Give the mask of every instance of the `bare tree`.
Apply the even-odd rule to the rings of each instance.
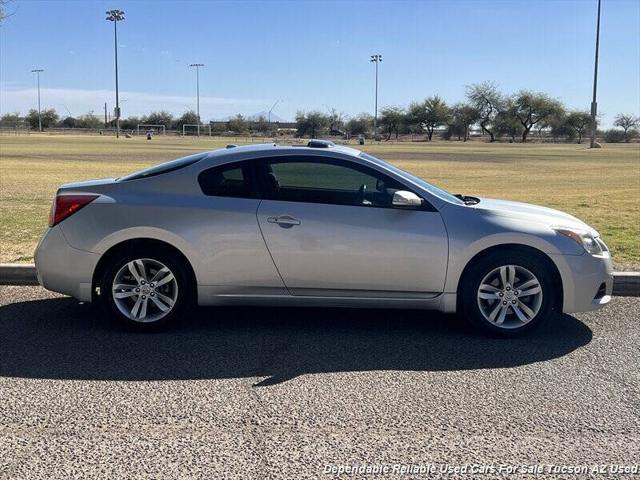
[[[621,127],[624,131],[625,142],[629,142],[630,139],[629,130],[634,130],[640,123],[640,118],[630,114],[618,114],[615,118],[614,122],[614,126]]]
[[[328,113],[327,118],[329,125],[329,130],[342,130],[344,127],[344,114],[336,109],[335,108],[331,108]]]
[[[496,118],[500,111],[504,105],[504,100],[503,95],[499,92],[494,82],[484,82],[479,84],[473,84],[466,87],[466,95],[468,100],[478,113],[478,123],[484,133],[488,134],[491,142],[495,142],[495,136]]]

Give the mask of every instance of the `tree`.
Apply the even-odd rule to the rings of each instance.
[[[469,139],[470,127],[480,119],[480,114],[478,109],[473,105],[465,103],[456,103],[450,110],[450,115],[448,133],[450,138],[451,134],[457,134],[459,140],[462,138],[465,142]]]
[[[141,123],[145,124],[156,125],[164,125],[166,130],[170,130],[173,128],[174,118],[172,114],[166,111],[162,110],[163,111],[152,112],[148,115],[142,117]]]
[[[364,135],[368,133],[373,127],[373,116],[367,113],[362,113],[356,116],[351,117],[345,126],[347,132],[351,135]]]
[[[469,102],[478,111],[478,122],[482,132],[487,133],[490,137],[490,142],[495,142],[495,125],[497,116],[504,105],[504,99],[502,94],[497,90],[497,86],[492,82],[484,82],[480,84],[474,84],[466,87],[466,95]]]
[[[629,142],[630,139],[629,130],[634,130],[638,126],[640,122],[640,118],[629,114],[618,114],[615,118],[614,122],[614,126],[620,127],[624,130],[624,134],[625,142]]]
[[[327,116],[318,111],[313,111],[306,113],[303,111],[298,111],[296,115],[296,119],[297,135],[301,137],[309,134],[311,138],[316,138],[316,135],[329,125],[329,120]]]
[[[424,131],[426,130],[428,140],[431,141],[435,128],[446,124],[449,118],[449,109],[444,101],[438,95],[429,97],[419,104],[415,102],[410,104],[407,116],[407,122],[411,125],[417,126]]]
[[[132,131],[137,129],[137,124],[146,123],[141,120],[144,120],[136,116],[130,116],[120,120],[120,128],[123,130],[130,130]],[[111,120],[111,126],[113,127],[115,124],[114,120]]]
[[[329,130],[344,130],[344,114],[338,111],[333,107],[329,112],[327,119],[329,126]]]
[[[522,126],[522,143],[526,142],[530,130],[537,124],[544,121],[549,121],[554,115],[560,115],[564,112],[564,108],[560,102],[551,98],[546,94],[538,92],[533,92],[526,90],[522,90],[513,97],[513,114],[518,120]]]
[[[520,122],[516,116],[516,107],[513,101],[513,99],[509,98],[504,103],[500,111],[496,116],[495,121],[495,132],[496,136],[500,137],[504,135],[508,135],[511,142],[515,142],[515,137],[521,135],[523,131],[523,128]]]
[[[571,141],[576,138],[576,132],[569,123],[569,116],[567,115],[556,116],[549,122],[550,132],[553,138],[564,137]]]
[[[87,113],[89,114],[79,116],[76,120],[76,127],[83,128],[88,128],[95,129],[99,128],[103,126],[103,122],[91,112]]]
[[[57,123],[59,118],[57,113],[55,109],[46,109],[41,111],[42,128],[49,128],[53,126]],[[39,125],[39,118],[38,111],[34,109],[30,109],[25,119],[30,127],[30,128],[34,129],[38,129]]]
[[[269,131],[270,126],[268,120],[268,118],[264,115],[262,114],[257,117],[253,123],[252,128],[257,131],[261,133],[265,133]]]
[[[603,136],[606,143],[619,143],[626,142],[626,136],[622,130],[616,129],[609,129],[604,132]]]
[[[19,112],[15,112],[13,113],[8,113],[3,115],[0,119],[0,125],[6,127],[15,127],[19,125],[24,125],[25,121],[25,118],[21,117]]]
[[[568,128],[572,131],[577,138],[577,143],[581,143],[583,136],[589,132],[591,128],[592,118],[589,112],[585,111],[573,111],[568,114],[565,118],[565,123]]]
[[[238,134],[246,132],[248,129],[248,125],[246,119],[240,114],[238,114],[234,117],[233,117],[227,121],[227,128],[228,130]]]
[[[191,110],[187,110],[177,119],[174,122],[175,129],[182,131],[183,125],[188,124],[192,124],[198,125],[198,117],[195,111]]]
[[[76,126],[77,121],[74,117],[70,116],[67,116],[60,122],[60,126],[66,128],[76,128],[77,124]]]
[[[383,129],[387,135],[386,140],[389,141],[393,132],[396,139],[398,138],[400,129],[405,120],[405,112],[402,108],[394,106],[388,106],[381,109],[380,114],[379,122]]]

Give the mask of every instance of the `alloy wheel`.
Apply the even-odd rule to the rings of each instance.
[[[176,303],[178,296],[178,285],[174,273],[165,265],[157,260],[146,258],[138,258],[130,261],[123,265],[115,275],[112,286],[112,293],[115,304],[119,311],[128,318],[137,322],[148,323],[157,321],[169,314]]]
[[[492,270],[481,280],[477,293],[477,300],[480,311],[486,320],[497,327],[507,329],[519,328],[533,320],[539,312],[542,305],[543,293],[539,279],[529,270],[519,265],[503,265]]]

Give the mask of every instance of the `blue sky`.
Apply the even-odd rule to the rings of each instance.
[[[102,113],[104,101],[114,108],[113,24],[104,20],[106,9],[119,8],[126,12],[126,20],[119,25],[120,86],[123,116],[140,114],[164,108],[178,114],[195,106],[195,72],[187,66],[196,61],[207,64],[201,72],[201,114],[204,120],[223,118],[235,113],[251,114],[267,110],[275,100],[282,100],[274,111],[280,118],[292,119],[297,109],[336,109],[351,114],[373,110],[374,67],[368,60],[371,53],[381,53],[379,105],[402,105],[438,93],[451,103],[463,99],[465,85],[492,79],[507,93],[523,88],[545,91],[572,108],[589,109],[592,84],[596,0],[471,1],[287,1],[236,2],[218,1],[42,1],[14,0],[7,9],[14,13],[0,28],[0,112],[25,111],[36,103],[34,68],[42,68],[42,106],[57,108],[60,114]],[[640,113],[640,2],[636,0],[603,0],[601,55],[598,97],[604,125],[610,125],[616,112]]]

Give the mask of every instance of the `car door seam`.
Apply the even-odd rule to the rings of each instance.
[[[280,278],[285,289],[289,295],[293,295],[292,294],[282,276],[270,250],[260,223],[258,213],[261,205],[264,200],[261,198],[256,209],[255,215],[257,224],[263,240],[265,247]]]

